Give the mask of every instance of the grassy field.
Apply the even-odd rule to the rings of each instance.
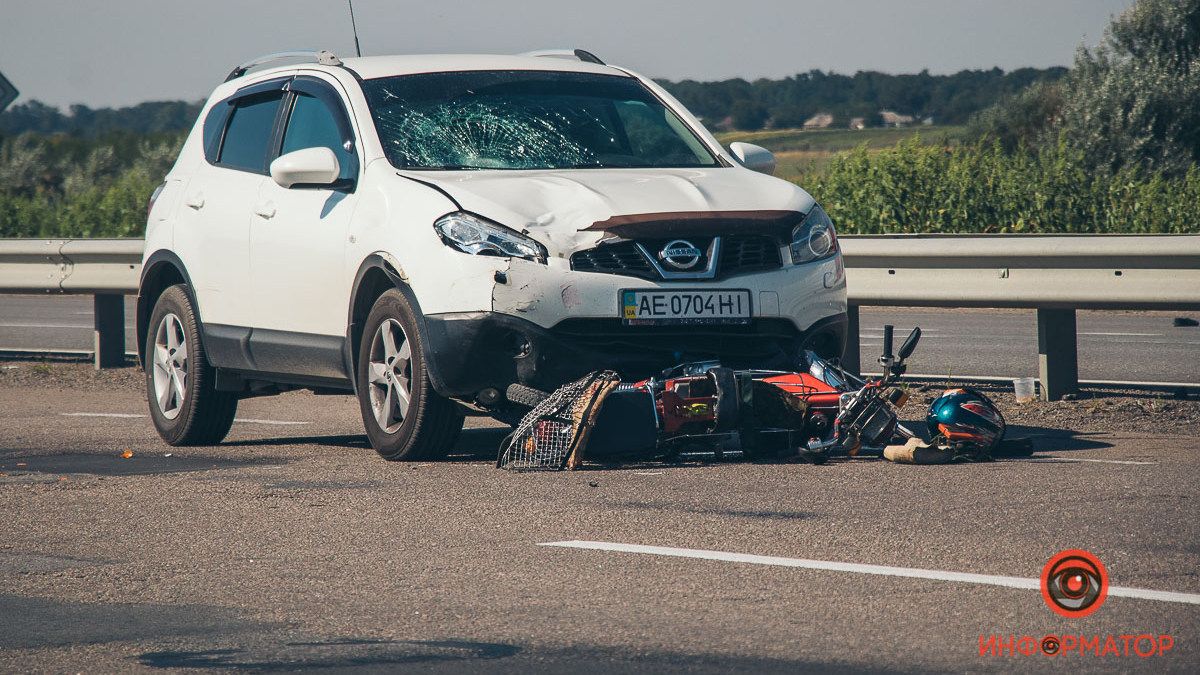
[[[800,180],[807,174],[821,171],[835,155],[864,145],[872,152],[895,146],[899,142],[917,135],[924,145],[956,145],[964,138],[964,128],[960,126],[919,126],[902,128],[872,128],[860,130],[838,129],[813,130],[789,129],[748,132],[726,132],[715,135],[722,144],[741,141],[763,146],[775,153],[778,164],[776,175],[792,180]]]
[[[819,151],[835,152],[853,149],[863,144],[872,149],[889,147],[916,134],[928,144],[955,144],[963,137],[963,126],[916,126],[903,128],[870,128],[861,130],[835,129],[812,130],[786,129],[748,132],[736,131],[717,134],[718,140],[724,144],[739,141],[757,144],[776,152]]]

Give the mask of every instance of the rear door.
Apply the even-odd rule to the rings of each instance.
[[[250,284],[250,238],[251,212],[267,174],[268,158],[276,141],[276,127],[284,95],[286,78],[249,86],[214,106],[207,115],[204,129],[205,161],[199,165],[185,188],[174,238],[174,248],[188,270],[202,319],[206,325],[250,326],[254,311],[246,290]]]

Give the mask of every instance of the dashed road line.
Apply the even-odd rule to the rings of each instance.
[[[1045,458],[1032,458],[1015,461],[1021,461],[1037,463],[1076,463],[1080,462],[1125,465],[1157,465],[1159,462],[1147,461],[1121,460],[1115,460],[1084,458],[1043,457]]]
[[[64,416],[83,417],[116,418],[146,418],[147,414],[113,413],[77,412],[59,413]],[[275,420],[252,418],[235,418],[234,422],[241,423],[271,425],[285,426],[298,425],[305,425],[309,423],[304,421],[291,421]]]
[[[62,329],[87,329],[94,327],[86,324],[46,324],[19,322],[0,322],[0,327],[9,328],[39,328]]]
[[[255,424],[274,425],[286,426],[295,425],[305,425],[309,422],[301,421],[288,421],[248,418],[235,418],[235,422]]]
[[[710,550],[679,548],[594,541],[571,540],[565,541],[538,543],[543,546],[652,555],[830,571],[998,586],[1026,590],[1040,590],[1040,579],[1034,578],[993,575],[926,569],[758,555]],[[1200,605],[1200,594],[1117,586],[1109,586],[1108,595],[1166,602]]]

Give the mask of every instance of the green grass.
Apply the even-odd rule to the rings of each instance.
[[[760,145],[776,153],[799,152],[838,152],[850,150],[864,144],[870,149],[879,149],[891,147],[901,141],[918,135],[924,145],[950,145],[959,143],[964,138],[964,126],[916,126],[903,128],[870,128],[861,130],[835,129],[812,130],[788,129],[748,132],[724,132],[716,135],[722,144],[740,141]]]
[[[788,129],[748,132],[725,132],[715,135],[723,145],[739,141],[760,145],[774,152],[777,162],[776,176],[804,185],[814,177],[823,173],[836,158],[864,146],[868,153],[875,153],[895,147],[899,143],[913,138],[923,146],[958,146],[965,140],[965,126],[915,126],[902,128],[870,128],[861,130],[835,129],[812,130]]]

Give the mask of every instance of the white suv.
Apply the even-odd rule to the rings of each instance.
[[[511,420],[530,389],[548,391],[591,370],[608,367],[628,378],[647,377],[680,362],[716,359],[731,367],[789,368],[804,348],[837,357],[846,339],[846,296],[843,266],[830,220],[804,189],[770,176],[775,160],[767,150],[743,143],[723,148],[692,115],[652,80],[579,51],[508,56],[464,55],[367,57],[341,60],[328,52],[308,53],[309,63],[280,66],[277,54],[238,67],[213,93],[150,207],[137,317],[151,416],[161,436],[170,444],[212,444],[227,435],[239,399],[305,387],[323,393],[357,393],[370,442],[385,459],[434,457],[452,447],[468,410]]]

